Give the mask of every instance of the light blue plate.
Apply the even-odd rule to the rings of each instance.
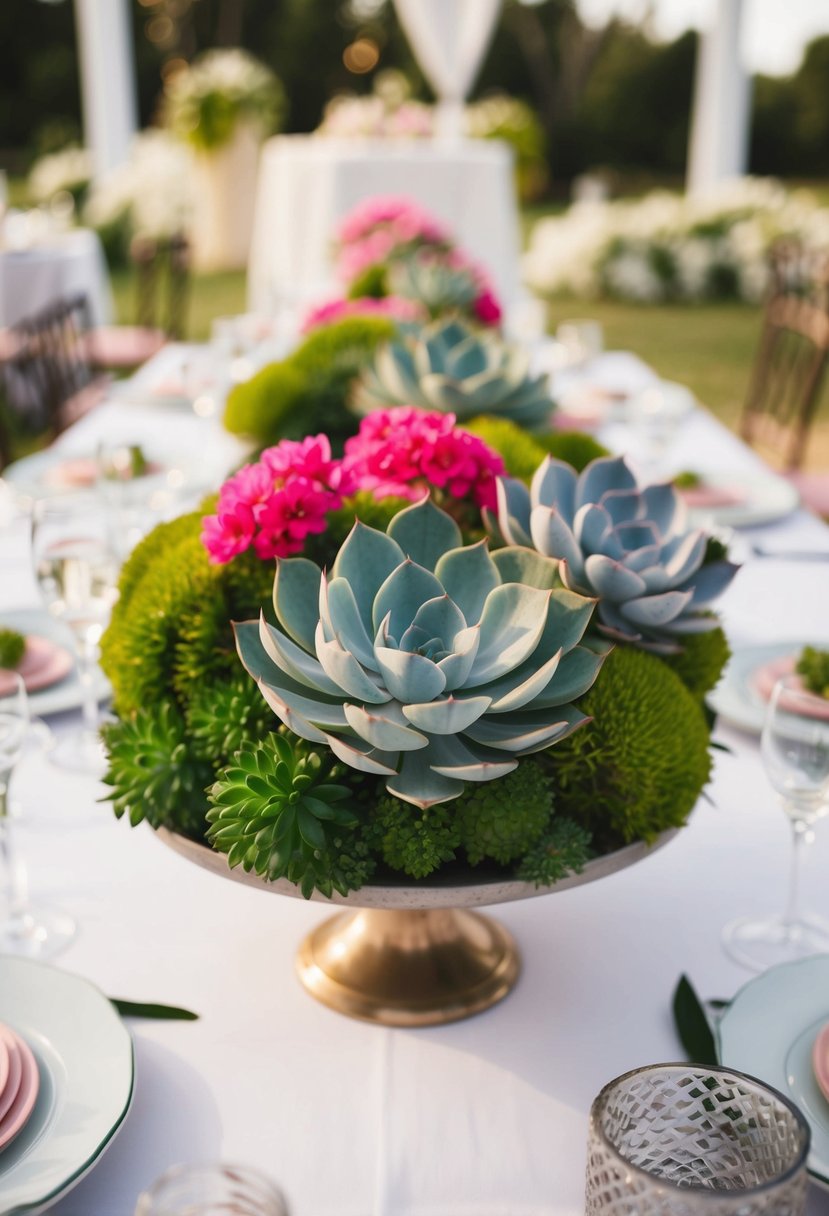
[[[790,1098],[801,1110],[811,1127],[812,1143],[809,1159],[809,1173],[817,1183],[829,1189],[829,1104],[816,1084],[811,1063],[812,1046],[819,1030],[829,1021],[829,955],[817,955],[809,958],[776,966],[753,979],[739,991],[722,1016],[718,1029],[720,1063],[757,1077]]]
[[[37,1060],[42,1085],[33,1111],[23,1130],[0,1154],[0,1211],[6,1216],[30,1216],[50,1205],[85,1175],[111,1141],[127,1114],[133,1096],[134,1070],[132,1038],[109,1000],[88,981],[52,966],[0,954],[0,1018],[27,1041]]]
[[[741,730],[758,735],[762,732],[767,703],[754,688],[753,679],[754,673],[762,666],[779,658],[798,655],[806,645],[829,649],[829,641],[794,639],[764,645],[735,647],[720,684],[705,698],[711,709],[725,721]]]

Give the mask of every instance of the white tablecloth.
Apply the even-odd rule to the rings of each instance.
[[[733,916],[775,910],[784,898],[790,830],[762,771],[756,741],[723,727],[719,732],[732,754],[717,753],[715,781],[687,827],[673,843],[634,868],[587,887],[497,908],[497,916],[515,934],[524,958],[523,977],[507,1001],[479,1017],[442,1028],[416,1031],[382,1029],[340,1017],[307,997],[293,974],[293,955],[300,938],[328,912],[324,906],[239,887],[195,868],[164,847],[146,827],[132,830],[95,801],[103,790],[87,779],[60,773],[33,757],[15,775],[13,795],[26,808],[18,842],[30,862],[33,895],[61,903],[78,917],[81,933],[59,964],[89,977],[110,995],[183,1004],[202,1014],[199,1023],[136,1023],[137,1082],[134,1108],[118,1138],[90,1176],[54,1208],[62,1216],[131,1216],[136,1194],[168,1165],[179,1160],[237,1160],[262,1167],[285,1188],[295,1216],[578,1216],[581,1211],[587,1110],[601,1084],[629,1068],[681,1056],[670,1016],[670,997],[680,971],[688,972],[702,995],[728,997],[748,978],[719,947],[719,928]],[[829,640],[829,564],[758,561],[745,565],[723,601],[727,627],[734,642],[803,637]],[[711,418],[701,412],[686,423],[682,443],[701,465],[752,468],[753,458]],[[802,512],[757,533],[757,540],[806,548],[829,544],[828,529]],[[4,540],[3,607],[34,603],[24,544]],[[812,909],[829,916],[829,831],[822,831],[815,848],[802,894]],[[86,443],[96,425],[105,433],[118,419],[113,409],[86,419]],[[189,418],[194,443],[208,448],[217,436]],[[829,1196],[813,1191],[811,1216],[829,1214]]]
[[[282,135],[267,142],[261,154],[256,207],[248,275],[248,300],[251,311],[269,313],[281,307],[325,298],[336,286],[331,277],[331,248],[337,221],[358,202],[378,193],[411,196],[447,224],[465,250],[488,268],[501,299],[508,307],[518,296],[519,228],[509,146],[491,141],[469,140],[451,148],[416,140],[380,141]]]
[[[0,327],[10,326],[64,297],[78,293],[85,293],[89,299],[93,325],[109,323],[113,317],[113,306],[106,262],[100,240],[94,231],[81,229],[57,235],[25,249],[7,249],[0,251]]]

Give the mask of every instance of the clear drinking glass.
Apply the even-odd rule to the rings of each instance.
[[[726,926],[722,934],[726,951],[732,958],[753,970],[761,971],[775,964],[829,951],[829,922],[801,911],[799,898],[800,872],[805,849],[813,842],[815,823],[829,811],[829,706],[825,699],[805,690],[798,676],[793,674],[781,678],[775,685],[767,708],[762,736],[761,748],[765,769],[772,785],[781,798],[792,827],[794,841],[787,902],[782,914],[760,919],[742,918]]]
[[[140,1194],[134,1216],[289,1216],[287,1205],[281,1193],[267,1176],[251,1168],[227,1164],[206,1164],[202,1165],[176,1165],[167,1171],[145,1192]]]
[[[582,367],[602,353],[604,346],[604,338],[602,326],[599,322],[587,319],[561,321],[556,331],[556,339],[563,347],[567,357],[567,365],[571,367]]]
[[[99,719],[97,688],[99,643],[117,595],[118,560],[113,550],[107,511],[103,502],[95,495],[65,495],[36,502],[33,509],[32,544],[35,572],[45,602],[51,614],[69,626],[75,645],[79,678],[83,692],[83,720],[80,729],[63,736],[49,754],[54,763],[78,771],[100,774],[104,767],[104,752],[98,735]]]
[[[0,670],[0,858],[2,862],[5,908],[0,924],[0,951],[32,958],[46,958],[54,955],[71,940],[75,932],[75,924],[71,917],[59,911],[32,904],[29,899],[26,871],[13,846],[13,826],[9,808],[8,793],[11,775],[20,757],[29,727],[29,712],[27,695],[22,677],[16,672]]]
[[[634,1070],[608,1083],[595,1100],[590,1113],[585,1216],[803,1216],[807,1192],[806,1165],[811,1131],[799,1110],[782,1095],[753,1078],[729,1069],[690,1064],[661,1064]]]

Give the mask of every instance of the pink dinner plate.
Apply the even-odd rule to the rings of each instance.
[[[793,673],[799,655],[790,655],[777,658],[761,665],[753,673],[751,679],[756,692],[766,701],[770,699],[775,683],[782,677]],[[811,712],[813,704],[814,710],[812,716],[824,720],[829,720],[829,699],[823,704],[823,699],[815,696],[809,708]],[[799,685],[806,691],[800,680]]]
[[[48,485],[65,488],[80,488],[93,486],[97,481],[99,473],[99,464],[93,457],[78,457],[64,460],[45,471],[43,475],[43,481]]]
[[[815,1039],[812,1054],[813,1069],[816,1081],[823,1095],[829,1100],[829,1022],[819,1032]]]
[[[7,1079],[3,1092],[0,1096],[0,1127],[19,1090],[22,1074],[22,1059],[15,1040],[9,1030],[0,1024],[0,1040],[4,1045],[8,1053],[9,1069]]]
[[[703,482],[696,486],[680,489],[680,494],[688,508],[703,509],[711,509],[736,506],[743,504],[747,499],[747,492],[743,489],[717,485],[710,485]]]
[[[4,1040],[0,1038],[0,1102],[2,1102],[9,1076],[10,1061],[9,1056],[9,1052]]]
[[[73,669],[74,661],[69,651],[46,638],[38,635],[29,635],[26,639],[26,650],[16,670],[22,676],[27,692],[34,692],[49,687],[65,678]],[[0,672],[0,696],[4,696],[13,691],[13,683],[5,673]]]
[[[21,1131],[32,1112],[40,1086],[40,1079],[38,1067],[32,1052],[24,1040],[4,1027],[7,1045],[11,1035],[16,1045],[21,1059],[21,1075],[20,1084],[14,1100],[0,1123],[0,1148],[4,1147]]]

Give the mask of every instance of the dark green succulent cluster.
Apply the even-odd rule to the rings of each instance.
[[[0,668],[13,669],[17,667],[23,657],[26,645],[24,634],[10,628],[0,627]]]
[[[820,649],[810,646],[806,646],[799,657],[796,667],[797,673],[801,675],[804,683],[808,690],[829,699],[829,649]]]
[[[284,438],[297,438],[324,431],[334,443],[357,431],[357,419],[345,408],[349,389],[355,377],[381,343],[395,337],[397,329],[393,322],[381,317],[347,317],[314,331],[286,358],[265,366],[250,379],[234,387],[228,395],[224,419],[225,427],[232,433],[249,436],[265,447]]]
[[[366,881],[374,867],[360,834],[361,823],[349,787],[335,780],[344,766],[336,764],[330,752],[322,755],[300,741],[271,733],[260,743],[244,744],[210,790],[209,839],[216,849],[227,854],[230,867],[240,865],[271,881],[284,877],[298,886],[307,899],[316,888],[329,897],[334,890],[343,894]]]

